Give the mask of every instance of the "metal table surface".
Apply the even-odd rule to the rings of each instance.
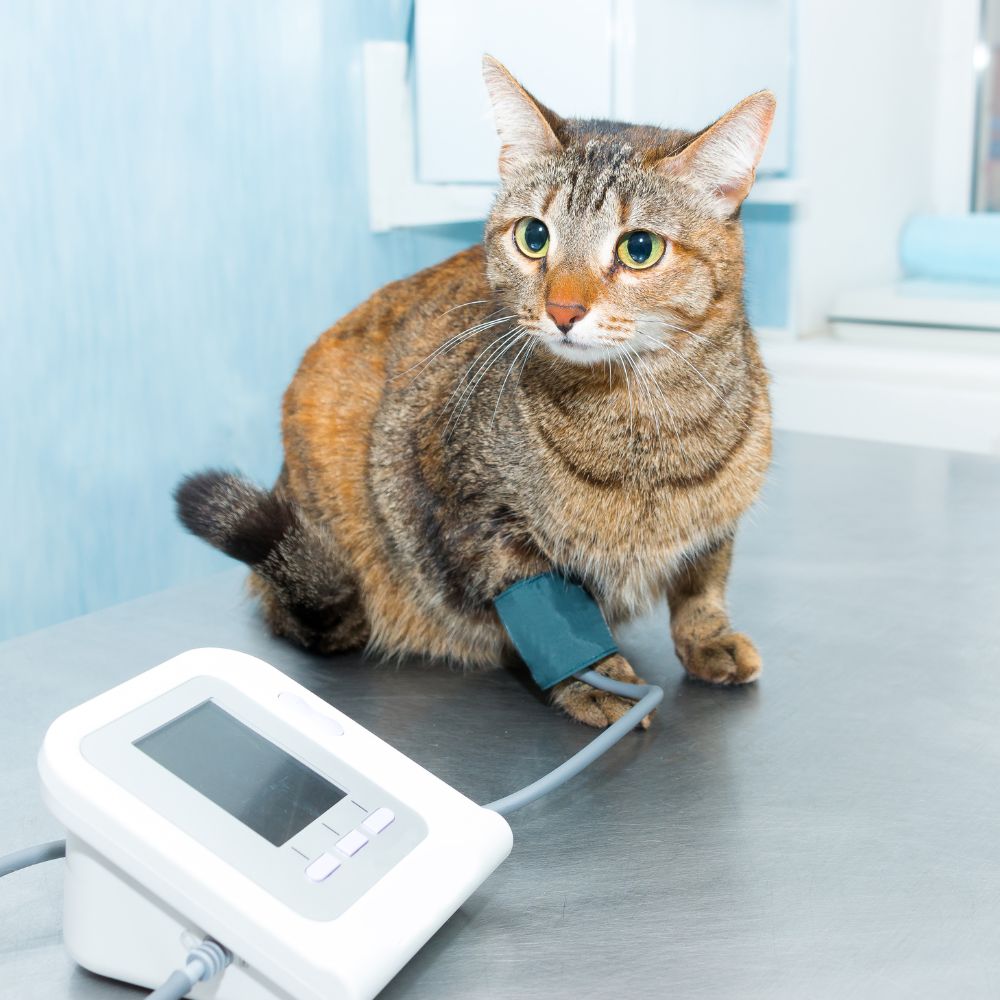
[[[627,630],[621,642],[642,674],[666,686],[666,698],[651,730],[635,734],[572,784],[513,817],[514,853],[383,992],[385,998],[669,997],[674,998],[997,998],[1000,984],[1000,463],[985,458],[808,436],[781,436],[767,493],[739,537],[730,602],[734,621],[755,637],[767,664],[761,682],[745,689],[715,689],[684,679],[671,650],[665,608]],[[46,726],[60,712],[188,647],[219,644],[254,653],[278,666],[474,799],[484,801],[521,785],[568,756],[594,733],[554,713],[516,671],[469,676],[433,665],[378,666],[353,657],[312,658],[264,634],[235,570],[0,644],[0,759],[3,763],[0,853],[61,834],[40,800],[34,760]],[[61,861],[5,878],[0,885],[0,995],[27,999],[138,997],[138,991],[82,972],[65,956],[60,943]]]

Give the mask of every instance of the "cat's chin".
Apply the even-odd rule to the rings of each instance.
[[[599,344],[584,344],[552,339],[545,341],[545,346],[554,354],[563,360],[579,365],[585,366],[600,363],[619,357],[621,352],[615,348]]]

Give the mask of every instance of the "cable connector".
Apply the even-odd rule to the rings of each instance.
[[[228,951],[212,939],[207,938],[189,953],[186,960],[185,973],[193,977],[192,983],[209,979],[214,977],[220,973],[230,964],[232,957]]]
[[[177,970],[157,989],[149,996],[149,1000],[182,1000],[198,982],[208,980],[220,974],[232,962],[232,956],[229,951],[212,939],[206,938],[187,954],[184,970]]]

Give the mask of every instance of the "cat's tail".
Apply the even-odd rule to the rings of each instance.
[[[299,520],[294,506],[271,491],[266,491],[233,473],[220,470],[208,470],[184,477],[173,493],[178,518],[186,529],[231,557],[256,567],[275,556],[282,543],[295,529]]]
[[[224,553],[249,565],[257,575],[253,588],[261,597],[265,615],[272,630],[309,648],[331,651],[363,644],[367,639],[367,628],[355,577],[339,553],[325,528],[309,524],[294,503],[277,490],[267,491],[228,471],[208,470],[185,477],[174,490],[177,515],[184,527]]]

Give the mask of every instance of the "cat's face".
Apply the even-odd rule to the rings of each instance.
[[[498,297],[523,329],[538,337],[557,356],[581,365],[673,349],[679,338],[694,334],[711,311],[741,302],[742,240],[735,214],[749,190],[773,116],[774,99],[767,91],[750,97],[698,136],[660,129],[561,120],[529,96],[500,64],[486,57],[484,68],[502,143],[500,162],[502,186],[486,227],[485,243],[488,275]]]

